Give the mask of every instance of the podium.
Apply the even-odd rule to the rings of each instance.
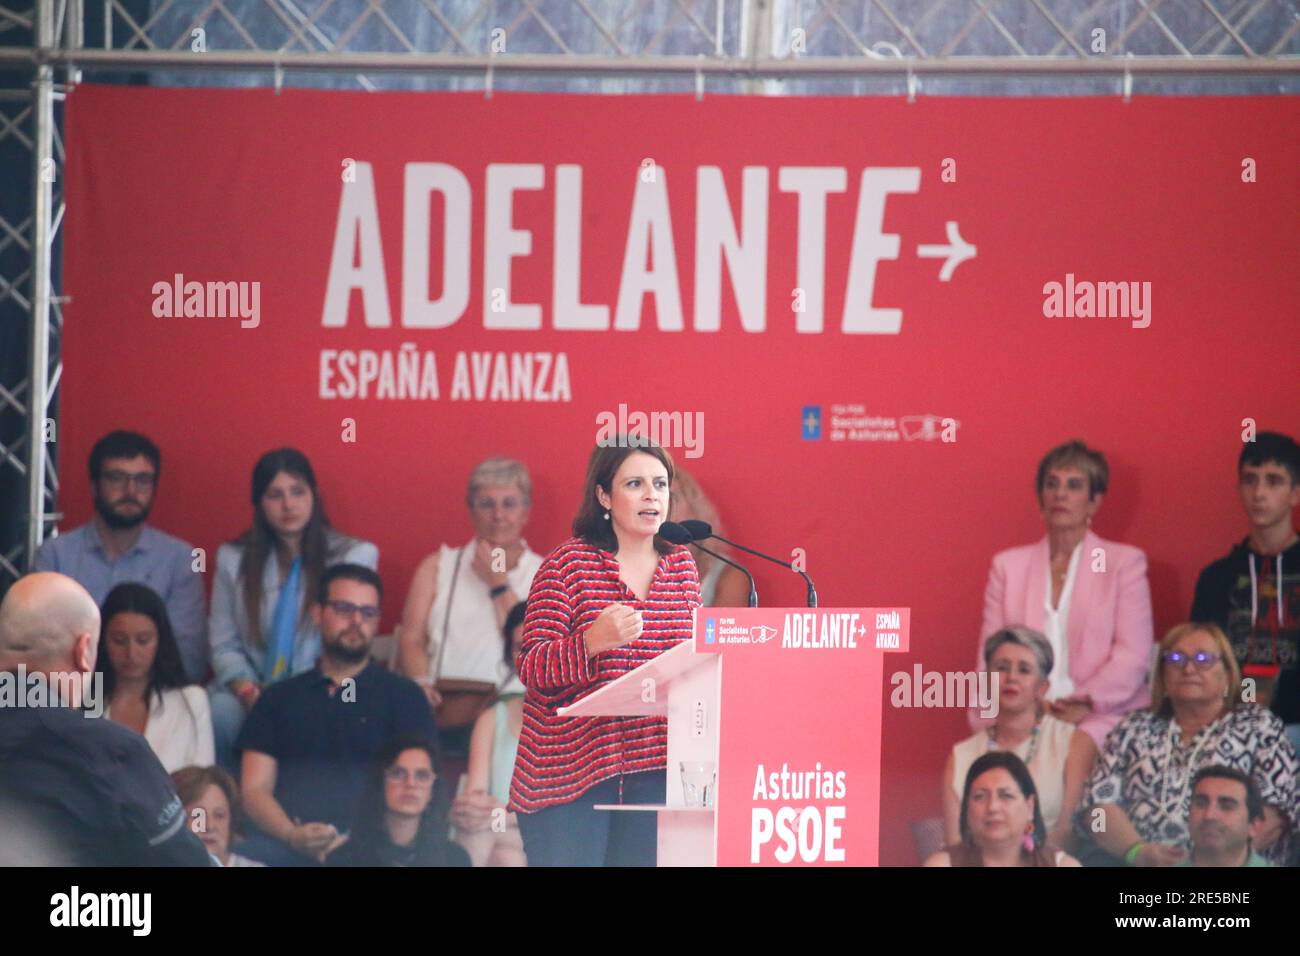
[[[656,716],[668,718],[666,803],[662,805],[597,805],[597,810],[656,814],[658,818],[658,860],[659,866],[878,865],[879,852],[880,763],[884,654],[907,652],[911,612],[906,608],[699,608],[695,616],[693,637],[559,711],[562,716]],[[713,807],[686,807],[680,769],[682,761],[711,763],[716,767]]]

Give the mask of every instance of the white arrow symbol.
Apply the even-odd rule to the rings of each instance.
[[[946,258],[939,274],[940,281],[948,282],[959,264],[976,255],[976,247],[964,241],[960,235],[956,221],[946,221],[946,232],[949,245],[923,244],[917,246],[917,257],[922,258]]]

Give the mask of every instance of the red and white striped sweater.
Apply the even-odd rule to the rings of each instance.
[[[640,601],[621,579],[615,556],[577,538],[570,538],[548,555],[533,579],[516,668],[527,691],[523,706],[523,721],[508,806],[511,811],[529,812],[572,801],[595,784],[618,774],[666,768],[667,721],[661,717],[558,717],[555,712],[692,636],[692,611],[700,605],[700,586],[696,564],[684,546],[661,557],[645,601]],[[583,636],[604,608],[616,601],[641,610],[644,626],[641,636],[629,644],[587,658]]]

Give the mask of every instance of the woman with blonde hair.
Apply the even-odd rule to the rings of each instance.
[[[504,458],[490,458],[478,464],[469,477],[466,502],[475,535],[460,548],[444,544],[420,563],[413,576],[398,632],[397,669],[422,687],[436,711],[442,756],[467,757],[472,729],[479,715],[491,704],[497,691],[498,667],[502,654],[502,628],[509,611],[527,595],[543,557],[530,549],[522,534],[531,513],[532,485],[527,467],[521,462]]]
[[[1130,714],[1110,733],[1086,790],[1085,806],[1104,816],[1104,825],[1094,835],[1097,846],[1112,857],[1135,866],[1171,866],[1183,861],[1191,844],[1188,823],[1193,778],[1199,769],[1212,765],[1228,766],[1248,774],[1256,783],[1264,802],[1264,822],[1255,845],[1262,855],[1276,862],[1285,862],[1300,815],[1296,784],[1297,758],[1286,738],[1280,718],[1254,702],[1249,685],[1244,687],[1235,657],[1223,631],[1215,624],[1189,622],[1174,627],[1159,644],[1151,709]]]
[[[1036,543],[1006,549],[993,557],[986,585],[981,641],[1009,624],[1023,624],[1045,634],[1056,659],[1046,703],[1052,715],[1085,731],[1100,749],[1107,733],[1128,713],[1147,706],[1151,696],[1146,682],[1153,640],[1153,622],[1146,557],[1139,548],[1100,537],[1091,526],[1109,486],[1109,467],[1104,454],[1076,439],[1050,450],[1039,463],[1035,481],[1037,504],[1046,532]],[[978,716],[971,712],[972,728],[982,726]]]
[[[700,550],[698,546],[687,545],[696,563],[700,577],[702,607],[747,607],[749,598],[749,586],[747,578],[740,570]],[[716,507],[692,475],[682,468],[677,468],[673,480],[670,521],[679,522],[693,519],[707,522],[716,532],[723,533],[721,521]],[[710,549],[729,557],[727,546],[718,543],[710,545]]]

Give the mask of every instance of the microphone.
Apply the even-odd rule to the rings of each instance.
[[[660,526],[659,535],[671,543],[682,545],[693,544],[703,552],[712,556],[726,564],[739,569],[748,578],[749,588],[748,607],[757,607],[757,597],[754,578],[749,570],[742,565],[716,552],[704,547],[696,541],[693,535],[681,524],[675,522],[667,521]]]
[[[792,564],[728,540],[716,534],[708,523],[697,520],[689,519],[681,523],[683,527],[695,542],[705,539],[713,538],[749,554],[759,557],[794,571],[802,576],[807,586],[807,606],[814,609],[818,606],[818,598],[812,581],[807,573],[795,568]]]

